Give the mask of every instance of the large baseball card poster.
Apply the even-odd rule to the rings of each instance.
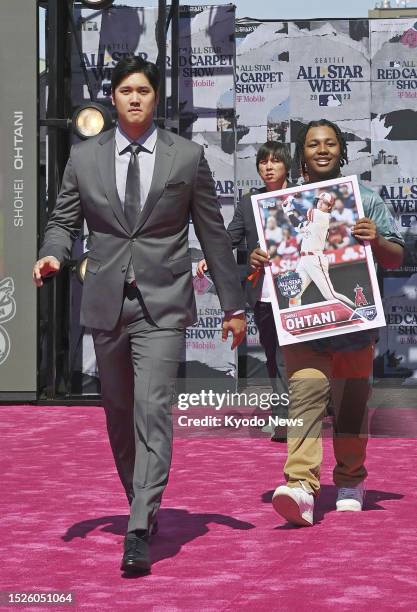
[[[270,264],[266,271],[279,341],[283,345],[385,326],[385,319],[370,245],[365,243],[361,244],[352,236],[351,230],[358,218],[364,216],[359,186],[355,175],[288,189],[251,196],[261,249],[268,253]]]

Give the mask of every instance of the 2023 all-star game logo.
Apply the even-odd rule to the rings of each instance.
[[[300,276],[297,272],[288,272],[284,274],[279,276],[276,282],[279,290],[281,294],[285,297],[291,298],[295,296],[300,293],[302,285],[302,280]]]

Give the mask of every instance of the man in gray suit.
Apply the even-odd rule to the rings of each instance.
[[[48,223],[39,259],[33,269],[34,283],[41,287],[44,277],[58,272],[64,260],[70,257],[72,243],[86,219],[89,232],[89,252],[81,305],[81,324],[92,329],[110,441],[117,469],[131,506],[121,569],[128,572],[147,572],[150,568],[148,539],[168,479],[172,446],[171,405],[174,385],[183,345],[184,328],[194,323],[196,316],[188,238],[190,215],[208,262],[225,315],[222,336],[224,341],[232,331],[234,348],[243,340],[245,332],[244,302],[230,240],[224,228],[210,171],[201,146],[154,126],[153,117],[158,98],[159,74],[156,65],[139,57],[130,57],[118,63],[112,74],[112,99],[118,114],[118,127],[72,147],[57,201]]]

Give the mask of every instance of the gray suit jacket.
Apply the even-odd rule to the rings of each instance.
[[[252,206],[251,195],[266,193],[266,188],[264,187],[252,193],[248,193],[243,196],[237,205],[235,211],[233,218],[228,227],[227,231],[232,241],[233,248],[238,247],[245,240],[249,257],[252,251],[258,247],[258,236],[255,219]],[[262,269],[260,277],[255,287],[250,281],[246,280],[246,296],[248,304],[253,308],[260,297],[264,278],[264,269]],[[254,271],[248,265],[247,275]],[[291,183],[287,182],[287,188],[294,187]]]
[[[255,192],[245,194],[237,204],[233,218],[227,228],[227,231],[232,241],[232,247],[237,248],[244,240],[246,243],[248,255],[258,246],[258,235],[253,210],[251,199],[251,195],[267,192],[265,188],[261,188]],[[260,296],[263,281],[264,271],[263,269],[255,288],[250,281],[246,280],[246,297],[248,304],[253,308]],[[253,271],[247,266],[247,274]]]
[[[114,156],[115,142],[113,129],[96,137],[73,146],[66,168],[57,202],[47,226],[40,256],[52,255],[62,262],[70,257],[73,241],[79,232],[85,218],[89,232],[89,255],[83,290],[81,309],[81,325],[109,331],[115,327],[122,307],[124,283],[131,258],[137,283],[150,316],[158,327],[184,328],[197,320],[188,239],[189,222],[191,217],[214,280],[222,308],[226,310],[236,310],[245,308],[237,267],[232,252],[231,241],[224,227],[211,174],[201,146],[167,131],[158,129],[155,165],[150,191],[141,211],[134,232],[130,231],[117,193]]]

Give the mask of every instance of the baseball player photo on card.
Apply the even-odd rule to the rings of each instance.
[[[364,216],[357,176],[348,176],[335,179],[252,196],[252,202],[259,238],[259,245],[268,255],[270,263],[265,269],[279,341],[283,345],[385,326],[385,320],[371,248],[368,243],[356,241],[351,231],[357,220]]]

